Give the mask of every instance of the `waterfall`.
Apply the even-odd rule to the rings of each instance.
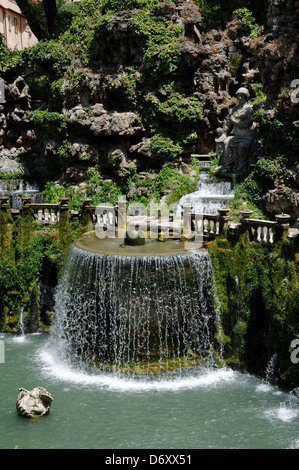
[[[17,334],[14,338],[14,342],[18,343],[22,343],[26,342],[26,337],[24,329],[24,309],[22,306],[20,309],[18,322],[17,327]]]
[[[19,318],[17,327],[17,331],[19,335],[23,336],[24,334],[24,325],[23,321],[24,313],[24,308],[22,307],[21,306],[20,311]]]
[[[36,180],[28,179],[9,179],[5,180],[0,180],[0,196],[9,196],[11,201],[9,201],[11,209],[20,209],[22,205],[21,197],[26,196],[32,196],[32,202],[36,203],[41,202],[43,198],[40,192],[40,183]]]
[[[189,354],[204,357],[208,355],[215,331],[215,307],[212,293],[213,271],[209,254],[205,251],[191,252],[173,255],[132,256],[104,254],[87,251],[72,245],[68,251],[56,293],[53,332],[55,337],[59,339],[68,358],[94,362],[98,365],[109,364],[120,367],[146,363],[155,360],[160,364],[174,359],[179,360]]]
[[[275,368],[277,360],[277,353],[274,353],[267,365],[265,373],[266,380],[270,383],[275,381]]]
[[[229,200],[232,200],[234,196],[234,191],[231,182],[218,179],[212,176],[207,172],[200,172],[198,181],[196,191],[183,196],[179,202],[179,206],[186,204],[192,204],[193,210],[198,213],[217,214],[217,209],[225,206]]]

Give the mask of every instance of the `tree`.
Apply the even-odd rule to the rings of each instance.
[[[49,38],[53,30],[55,21],[57,16],[57,9],[56,0],[42,0],[35,3],[31,0],[16,0],[16,2],[26,19],[34,35],[36,36],[38,40],[47,39]]]

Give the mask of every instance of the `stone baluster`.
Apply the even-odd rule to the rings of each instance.
[[[269,243],[267,244],[271,243],[271,228],[269,227],[267,227],[266,239],[266,243]]]
[[[262,241],[262,237],[263,227],[260,225],[256,223],[254,225],[253,223],[252,230],[253,234],[253,238],[255,242],[260,242]]]
[[[81,199],[82,204],[81,215],[81,227],[83,232],[92,231],[94,228],[93,215],[93,211],[90,204],[92,200],[87,198],[85,199]]]
[[[259,228],[260,234],[260,242],[262,243],[266,243],[266,237],[267,231],[267,227],[263,225],[262,224]]]
[[[210,239],[211,229],[211,222],[209,218],[207,220],[207,228],[208,236]]]

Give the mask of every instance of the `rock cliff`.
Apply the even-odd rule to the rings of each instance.
[[[85,180],[90,167],[98,167],[102,176],[122,178],[130,168],[140,173],[159,169],[167,161],[177,162],[185,172],[192,153],[208,153],[214,150],[215,129],[222,127],[231,108],[236,103],[235,94],[239,86],[246,86],[250,91],[252,102],[257,98],[256,84],[262,84],[266,100],[260,106],[268,120],[274,118],[276,110],[280,108],[290,115],[296,107],[285,88],[290,89],[292,80],[299,78],[298,62],[298,2],[294,2],[295,9],[286,12],[284,0],[271,0],[269,4],[268,24],[261,28],[259,36],[252,40],[250,27],[236,14],[224,31],[204,31],[199,9],[192,1],[177,0],[173,3],[159,2],[153,11],[125,11],[99,17],[93,28],[90,43],[66,44],[62,36],[48,48],[40,44],[24,64],[22,76],[11,70],[2,74],[6,84],[6,102],[1,109],[1,127],[0,144],[2,150],[19,149],[32,152],[35,170],[46,173],[56,159],[57,178],[66,178],[69,183],[74,185]],[[291,169],[292,174],[291,197],[287,196],[292,212],[297,215],[297,199],[298,169],[295,164]],[[270,210],[279,211],[283,208],[276,203],[282,197],[264,196]]]
[[[289,213],[294,218],[299,218],[299,167],[298,162],[299,140],[299,123],[297,119],[299,108],[299,13],[299,1],[294,1],[289,4],[283,0],[270,0],[268,11],[268,21],[264,28],[263,34],[251,41],[249,49],[259,70],[260,76],[267,99],[264,105],[265,114],[269,120],[275,123],[278,114],[284,118],[285,122],[289,121],[289,135],[285,134],[282,141],[286,152],[295,155],[290,164],[288,182],[283,178],[275,178],[273,186],[263,197],[266,209],[270,212],[278,213],[283,212]],[[280,148],[276,148],[279,154]]]

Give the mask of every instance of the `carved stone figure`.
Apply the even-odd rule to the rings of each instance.
[[[16,405],[17,410],[20,415],[26,417],[30,418],[34,418],[45,415],[49,412],[50,408],[53,398],[49,392],[45,388],[41,387],[37,387],[30,391],[23,388],[19,388],[20,393],[17,398]]]
[[[252,106],[248,103],[249,91],[243,87],[238,90],[236,95],[240,103],[231,110],[224,128],[216,131],[217,136],[215,140],[216,144],[216,154],[221,157],[220,162],[221,167],[225,172],[230,171],[245,172],[255,160],[257,155],[257,145],[256,141],[258,128],[256,123],[252,121],[253,110]]]

